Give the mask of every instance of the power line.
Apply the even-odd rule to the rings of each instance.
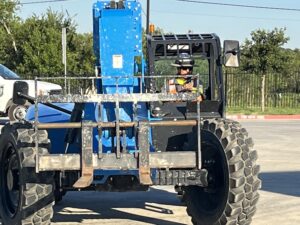
[[[299,22],[300,20],[300,19],[296,19],[282,18],[272,18],[260,17],[256,17],[238,16],[222,15],[210,14],[206,14],[193,12],[189,12],[188,15],[190,15],[206,17],[206,16],[211,17],[229,18],[245,19],[249,19],[254,20],[252,19],[258,20],[283,21]],[[172,14],[177,15],[183,12],[176,11],[169,11],[157,10],[153,10],[154,13],[165,14]]]
[[[253,5],[235,4],[228,3],[212,2],[203,1],[193,0],[175,0],[177,1],[193,3],[204,4],[216,5],[223,6],[239,7],[248,8],[263,9],[272,10],[289,11],[295,11],[300,12],[300,9],[296,8],[291,8],[273,7],[263,6]]]
[[[60,2],[71,1],[69,0],[47,0],[45,1],[38,1],[24,2],[17,3],[16,5],[23,5],[36,4],[51,3]]]

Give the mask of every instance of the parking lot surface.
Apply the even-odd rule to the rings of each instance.
[[[257,212],[253,220],[253,225],[300,225],[300,146],[299,142],[300,134],[300,120],[278,120],[274,121],[266,120],[242,120],[241,122],[253,138],[259,154],[259,158],[258,162],[261,166],[261,170],[262,188],[260,192],[260,199]],[[88,192],[69,192],[62,201],[54,207],[55,213],[53,224],[58,225],[76,225],[80,224],[91,225],[102,224],[113,225],[117,224],[124,225],[148,225],[152,224],[165,225],[188,225],[192,224],[186,213],[185,208],[177,197],[172,187],[159,187],[155,186],[148,192],[112,193]]]

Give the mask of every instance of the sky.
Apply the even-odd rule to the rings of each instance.
[[[296,0],[206,0],[206,2],[213,2],[262,6],[282,8],[289,8],[298,9],[298,11],[293,11],[273,10],[235,7],[201,4],[171,0],[151,0],[151,9],[150,20],[156,27],[160,27],[166,32],[170,32],[179,34],[186,33],[190,30],[194,33],[216,33],[222,40],[237,40],[243,43],[246,38],[250,38],[251,32],[260,29],[271,30],[275,28],[286,28],[286,34],[291,40],[283,47],[290,48],[300,48],[300,1]],[[77,31],[81,33],[92,32],[92,5],[98,0],[68,0],[63,2],[55,2],[39,4],[25,4],[21,6],[18,15],[23,19],[25,19],[33,14],[39,15],[45,12],[49,8],[55,11],[67,13],[72,17],[77,25]],[[146,13],[146,0],[140,0],[144,11]],[[32,2],[37,0],[20,0],[21,3]],[[143,19],[145,24],[146,16],[143,12]]]

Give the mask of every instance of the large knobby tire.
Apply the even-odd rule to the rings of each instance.
[[[184,187],[183,198],[187,206],[187,212],[191,217],[194,225],[233,225],[237,224],[242,225],[250,224],[253,216],[256,210],[256,204],[259,198],[258,190],[261,186],[261,182],[258,177],[260,166],[256,165],[257,153],[253,148],[253,143],[252,139],[248,137],[248,133],[238,122],[222,119],[212,119],[204,121],[201,128],[202,162],[202,167],[208,170],[208,187],[202,188],[198,186],[190,186]]]
[[[52,172],[44,172],[36,173],[35,168],[33,167],[29,167],[35,160],[36,153],[35,142],[35,132],[31,124],[14,123],[5,125],[2,129],[0,139],[0,215],[3,225],[49,225],[53,215],[54,193],[53,195],[54,173]],[[49,146],[49,142],[47,132],[41,129],[38,133],[38,140],[39,146],[38,150],[40,154],[48,154]]]

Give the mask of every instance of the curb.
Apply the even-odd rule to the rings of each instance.
[[[226,117],[227,119],[240,120],[246,119],[253,120],[300,120],[300,115],[227,115]]]

